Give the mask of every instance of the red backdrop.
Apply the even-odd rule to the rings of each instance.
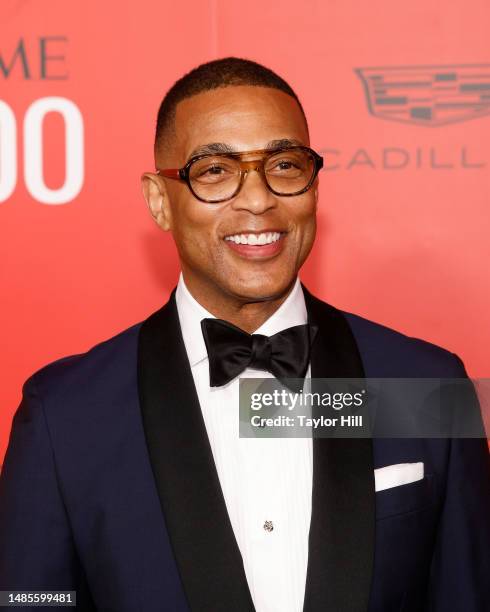
[[[490,342],[489,237],[490,97],[490,53],[488,33],[490,6],[486,0],[470,0],[444,3],[434,0],[414,0],[408,4],[379,0],[364,3],[351,0],[265,3],[261,1],[191,0],[184,4],[164,0],[48,1],[3,0],[0,30],[0,260],[2,299],[2,350],[0,356],[0,461],[5,450],[12,416],[20,400],[22,382],[36,369],[61,356],[83,351],[154,312],[166,299],[178,276],[178,264],[170,237],[159,231],[148,213],[138,184],[141,171],[152,169],[152,140],[158,101],[178,77],[199,63],[229,54],[254,59],[279,72],[296,89],[308,114],[313,147],[324,152],[327,169],[321,173],[319,233],[314,252],[303,270],[302,279],[317,294],[340,307],[449,348],[461,355],[471,376],[490,376],[487,353]]]

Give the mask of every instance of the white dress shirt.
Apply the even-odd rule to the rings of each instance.
[[[218,475],[233,531],[242,556],[244,568],[256,612],[299,612],[303,611],[308,555],[308,538],[311,515],[312,481],[313,463],[311,438],[239,438],[239,378],[237,377],[224,386],[211,388],[209,384],[209,362],[200,324],[203,318],[214,317],[194,299],[187,288],[181,274],[176,293],[176,300],[181,329]],[[269,336],[289,327],[307,323],[307,313],[302,289],[298,278],[294,288],[275,313],[254,332]],[[239,376],[263,378],[273,377],[267,372],[248,368]],[[263,528],[266,521],[272,522],[272,531]]]

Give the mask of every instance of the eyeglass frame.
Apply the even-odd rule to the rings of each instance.
[[[281,197],[288,197],[300,195],[310,189],[316,178],[324,163],[323,157],[309,147],[302,145],[293,145],[295,146],[282,147],[275,149],[262,149],[240,152],[231,152],[205,153],[191,157],[182,168],[176,169],[164,169],[156,168],[157,174],[163,177],[185,182],[194,197],[199,200],[206,203],[221,203],[229,200],[236,196],[242,189],[246,176],[250,170],[256,170],[261,176],[268,190],[272,193]],[[235,192],[231,195],[225,198],[217,200],[208,200],[197,195],[192,187],[189,172],[192,165],[199,160],[208,157],[231,157],[233,158],[256,153],[264,154],[260,160],[254,160],[244,161],[240,159],[238,160],[240,171],[240,179]],[[264,169],[265,161],[269,157],[273,155],[285,151],[296,150],[298,149],[304,150],[311,154],[314,161],[314,169],[311,177],[307,185],[302,189],[294,193],[286,194],[275,191],[268,183]]]

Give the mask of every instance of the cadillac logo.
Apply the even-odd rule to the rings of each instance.
[[[401,122],[433,127],[477,118],[490,113],[490,64],[473,65],[411,66],[368,68],[358,68],[356,71],[364,86],[369,112],[376,117]]]

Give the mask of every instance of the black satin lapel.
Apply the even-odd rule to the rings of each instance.
[[[313,440],[313,483],[312,514],[309,537],[309,552],[304,612],[367,612],[373,568],[375,525],[375,504],[372,439],[317,439]],[[341,312],[314,297],[303,287],[309,322],[318,326],[318,332],[312,347],[311,360],[311,378],[364,378],[364,369],[356,342],[347,321]]]
[[[138,353],[138,384],[144,429],[151,463],[166,524],[190,608],[194,612],[253,612],[254,608],[244,571],[242,559],[230,522],[205,427],[180,328],[174,292],[168,303],[144,322],[140,331]]]

